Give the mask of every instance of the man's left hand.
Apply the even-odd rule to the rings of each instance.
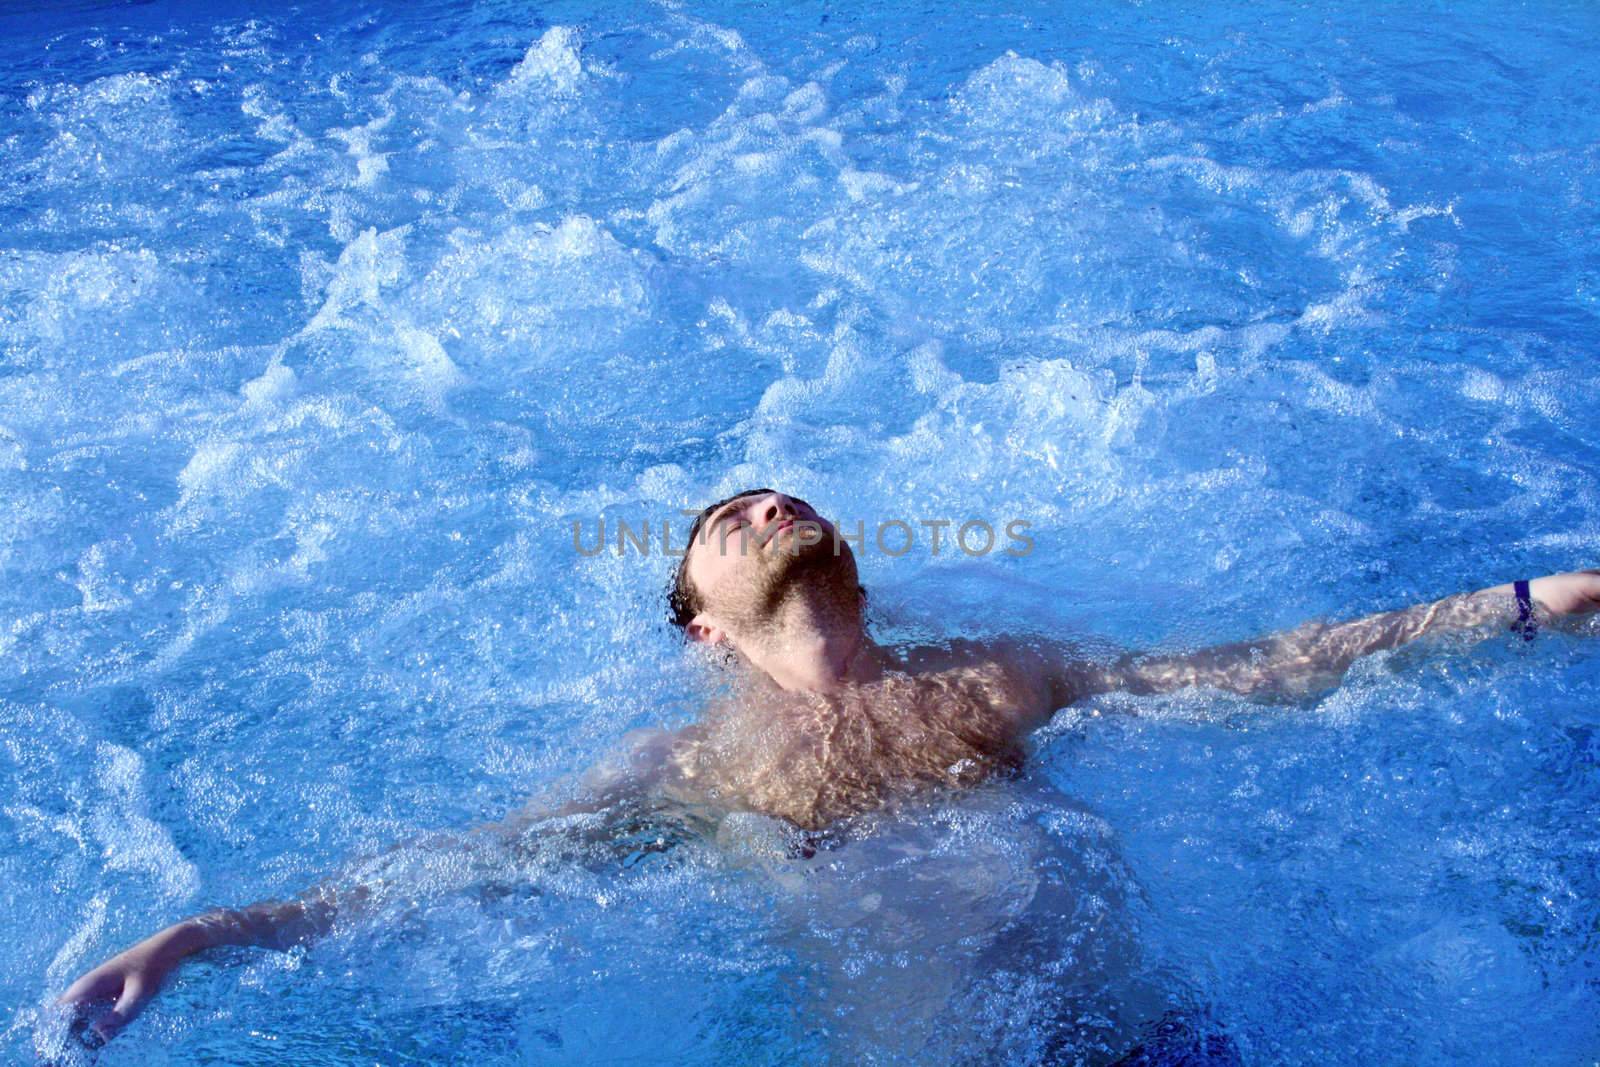
[[[1532,580],[1529,584],[1529,595],[1540,605],[1556,617],[1600,611],[1600,570],[1584,570],[1547,576]]]

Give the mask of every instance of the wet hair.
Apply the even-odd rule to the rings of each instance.
[[[769,488],[754,488],[739,492],[708,505],[696,517],[691,526],[688,539],[668,591],[668,616],[673,625],[683,631],[703,608],[702,596],[689,578],[687,569],[690,550],[697,542],[704,523],[722,507],[736,500],[776,492]],[[858,586],[862,599],[866,597],[865,586]]]

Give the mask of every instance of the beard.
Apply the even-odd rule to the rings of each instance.
[[[707,604],[744,638],[761,640],[779,637],[798,608],[814,616],[860,617],[861,593],[855,560],[849,546],[824,533],[815,542],[800,536],[798,530],[779,536],[764,547],[753,549],[740,568],[719,582]]]

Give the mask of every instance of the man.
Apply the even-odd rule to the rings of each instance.
[[[960,641],[934,647],[888,647],[873,642],[864,623],[864,597],[851,549],[805,500],[760,488],[712,504],[696,519],[669,598],[673,619],[689,639],[724,652],[737,666],[731,691],[690,728],[636,737],[619,764],[590,779],[585,797],[556,809],[530,808],[498,824],[424,842],[427,847],[475,848],[518,839],[562,813],[598,813],[590,828],[604,835],[643,811],[668,811],[709,829],[731,816],[754,813],[814,831],[931,788],[970,785],[1019,767],[1024,737],[1062,707],[1107,690],[1153,693],[1200,685],[1260,699],[1299,699],[1335,683],[1358,657],[1440,632],[1491,634],[1510,625],[1525,636],[1559,618],[1600,610],[1600,570],[1566,573],[1499,586],[1341,624],[1310,623],[1285,634],[1185,655],[1090,657],[1061,644],[1020,641]],[[336,918],[371,907],[381,888],[358,880],[319,887],[293,900],[218,910],[178,922],[87,973],[62,994],[66,1004],[115,1003],[89,1030],[102,1041],[136,1015],[179,961],[203,949],[228,944],[285,948],[325,932]]]

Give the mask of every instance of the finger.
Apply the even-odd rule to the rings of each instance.
[[[97,1051],[105,1045],[106,1040],[97,1030],[90,1026],[88,1018],[82,1013],[78,1013],[73,1019],[69,1026],[69,1034],[91,1051]]]
[[[149,998],[149,993],[144,984],[137,978],[130,978],[125,984],[122,993],[110,1011],[95,1024],[94,1028],[106,1041],[114,1035],[137,1015]]]
[[[82,1003],[86,1001],[114,995],[117,991],[114,981],[115,976],[110,972],[98,968],[78,978],[57,1000],[58,1004]]]
[[[128,1021],[113,1009],[90,1026],[88,1032],[101,1047],[114,1037]]]
[[[117,1000],[113,1008],[113,1013],[120,1017],[124,1023],[137,1015],[150,996],[150,990],[142,979],[135,975],[126,982],[122,994]]]

